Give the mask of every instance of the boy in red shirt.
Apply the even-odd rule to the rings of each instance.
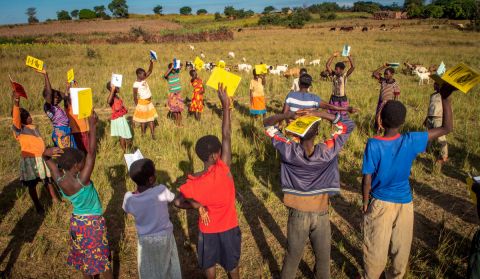
[[[218,96],[221,101],[223,110],[222,129],[222,143],[216,136],[208,135],[201,138],[196,142],[195,151],[204,164],[204,170],[198,173],[189,176],[187,182],[179,188],[180,193],[174,201],[175,206],[186,209],[194,208],[199,210],[200,215],[199,222],[199,237],[197,250],[199,265],[205,272],[208,279],[215,278],[216,274],[215,266],[218,262],[229,274],[229,278],[239,278],[239,272],[238,265],[240,257],[241,241],[241,234],[238,224],[238,219],[235,204],[235,187],[232,175],[229,168],[231,161],[231,127],[229,98],[226,93],[226,87],[219,83]]]

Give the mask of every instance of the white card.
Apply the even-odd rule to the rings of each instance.
[[[111,82],[112,85],[119,88],[122,86],[122,82],[123,76],[119,74],[116,74],[112,73]]]
[[[150,50],[150,55],[151,59],[152,59],[156,61],[158,60],[156,52],[152,50]]]
[[[127,169],[129,170],[131,165],[136,161],[144,158],[140,150],[138,149],[132,154],[124,154],[125,161],[127,165]]]
[[[344,45],[343,51],[342,52],[342,56],[345,57],[349,56],[349,55],[351,48],[349,45]]]

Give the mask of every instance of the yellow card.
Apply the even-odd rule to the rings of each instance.
[[[267,65],[265,64],[258,64],[260,65],[255,65],[255,71],[257,75],[267,74],[268,72]]]
[[[447,70],[441,77],[441,79],[458,89],[464,93],[466,93],[472,88],[480,82],[480,73],[467,65],[463,63],[461,63]]]
[[[74,72],[73,68],[67,71],[67,82],[70,83],[74,81]]]
[[[203,60],[197,56],[194,61],[194,65],[197,71],[201,71],[199,70],[203,69],[204,65],[205,64]]]
[[[285,129],[285,130],[289,132],[297,135],[301,137],[305,136],[305,135],[313,124],[321,120],[321,118],[314,116],[304,116],[298,118],[289,124]]]
[[[92,89],[88,88],[78,92],[78,102],[79,108],[78,119],[82,119],[86,118],[90,116],[93,108],[93,100]]]
[[[26,65],[40,71],[43,70],[44,63],[43,61],[38,59],[31,56],[27,56],[26,61]]]
[[[224,69],[226,66],[226,62],[222,60],[219,60],[217,64],[217,67]]]
[[[217,67],[215,67],[212,72],[206,84],[208,86],[216,90],[218,90],[218,85],[219,83],[223,83],[227,88],[227,93],[230,97],[234,95],[236,91],[241,80],[241,77],[237,75],[231,73],[221,68]]]

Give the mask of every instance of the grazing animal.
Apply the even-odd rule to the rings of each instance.
[[[203,52],[200,54],[201,59],[202,58],[205,58],[205,56]]]
[[[320,65],[320,59],[315,59],[317,60],[313,60],[309,62],[309,65],[317,66]]]
[[[385,24],[381,24],[380,27],[381,28],[386,28],[386,25]]]
[[[295,63],[297,65],[305,65],[305,58],[300,58],[302,59],[298,59]]]
[[[427,84],[429,84],[430,78],[430,73],[428,72],[420,72],[416,69],[415,68],[414,72],[417,76],[419,79],[419,85],[423,85],[425,80],[427,81]]]
[[[320,75],[320,76],[323,81],[327,81],[331,80],[331,77],[328,71],[326,70],[325,70],[321,72]]]
[[[189,45],[190,48],[193,52],[195,49],[196,48],[192,45]]]
[[[424,73],[428,72],[428,69],[420,64],[411,64],[407,62],[404,63],[404,64],[406,67],[405,71],[404,71],[406,74],[415,75],[415,70],[419,72],[420,73]]]
[[[451,24],[457,28],[457,29],[462,31],[463,29],[464,31],[465,27],[463,24],[459,23],[453,23]]]
[[[238,64],[237,67],[238,67],[238,71],[242,71],[249,72],[252,70],[252,65],[248,64]]]
[[[208,71],[209,71],[213,70],[216,65],[215,63],[209,62],[210,63],[205,63],[204,65],[204,69]]]
[[[439,29],[440,27],[441,26],[435,25],[431,27],[434,29]]]
[[[283,64],[285,65],[278,65],[276,66],[276,70],[280,71],[280,73],[285,72],[288,70],[288,64]]]
[[[228,53],[228,57],[233,58],[235,58],[235,53],[231,51],[231,52]]]
[[[340,31],[344,31],[349,32],[354,30],[354,27],[352,26],[342,26],[341,28],[340,26]]]
[[[245,64],[247,61],[248,60],[244,57],[243,56],[242,60]]]
[[[366,32],[370,29],[369,28],[365,26],[365,27],[362,28],[362,32]]]
[[[329,31],[336,31],[336,27],[331,27]]]
[[[244,30],[242,28],[238,28],[237,31],[238,32],[242,32]]]
[[[276,69],[273,69],[269,70],[270,75],[271,74],[280,76],[281,74],[280,70]]]
[[[299,77],[300,71],[300,69],[296,67],[290,69],[284,73],[284,77],[288,78],[289,77]]]

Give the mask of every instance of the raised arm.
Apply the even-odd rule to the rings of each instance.
[[[111,85],[110,92],[108,96],[107,101],[108,105],[111,106],[113,105],[115,92],[116,87],[112,84]],[[137,93],[136,95],[134,91],[134,94],[136,97]],[[134,100],[135,102],[135,98],[134,96]]]
[[[372,73],[372,77],[373,77],[378,80],[382,79],[380,78],[382,77],[380,72],[388,67],[387,66],[385,63],[384,65],[383,65],[377,69]]]
[[[335,58],[336,57],[339,55],[338,52],[335,52],[327,61],[326,66],[326,70],[331,74],[333,72],[331,68],[331,64]]]
[[[45,69],[42,70],[37,72],[43,75],[44,79],[44,96],[46,103],[51,104],[53,104],[53,94],[50,81],[48,75],[48,74]]]
[[[435,128],[428,130],[428,140],[431,141],[436,139],[449,133],[453,130],[453,115],[451,103],[451,93],[457,89],[447,83],[444,83],[440,90],[442,98],[443,115],[442,122],[442,126],[438,128]]]
[[[231,160],[231,128],[230,105],[230,100],[227,94],[227,87],[223,87],[223,83],[219,83],[218,88],[218,96],[222,104],[223,113],[222,122],[222,151],[221,158],[224,163],[230,166]]]
[[[164,73],[164,78],[167,79],[168,79],[169,74],[170,74],[173,69],[173,63],[171,67],[169,67],[169,68],[165,74]]]
[[[265,127],[272,126],[274,126],[284,120],[293,119],[297,118],[296,117],[296,113],[294,112],[288,111],[281,114],[277,114],[264,119],[263,123]]]
[[[350,66],[350,67],[347,72],[346,75],[348,77],[352,74],[355,68],[354,62],[352,57],[351,56],[350,54],[348,57],[349,62]]]
[[[85,164],[83,168],[80,172],[79,178],[83,185],[88,185],[90,182],[90,178],[93,171],[95,165],[96,153],[97,142],[96,137],[96,129],[97,117],[96,113],[92,110],[92,114],[90,116],[88,120],[90,129],[89,130],[89,149],[85,159]]]
[[[52,147],[45,150],[42,156],[48,168],[49,168],[52,175],[52,178],[57,182],[58,178],[62,177],[62,173],[58,168],[57,164],[52,160],[51,159],[55,157],[60,156],[63,152],[64,151],[60,148],[56,147]]]
[[[348,107],[341,107],[326,103],[326,102],[321,101],[319,106],[321,107],[319,108],[325,109],[337,111],[345,111],[350,113],[354,113],[358,111],[359,110],[350,106]]]
[[[146,78],[147,78],[152,74],[153,68],[153,61],[151,58],[148,70],[146,73]]]
[[[362,184],[362,195],[363,205],[362,209],[363,213],[366,213],[368,208],[370,196],[371,187],[371,183],[372,179],[371,174],[365,174],[363,175]]]

